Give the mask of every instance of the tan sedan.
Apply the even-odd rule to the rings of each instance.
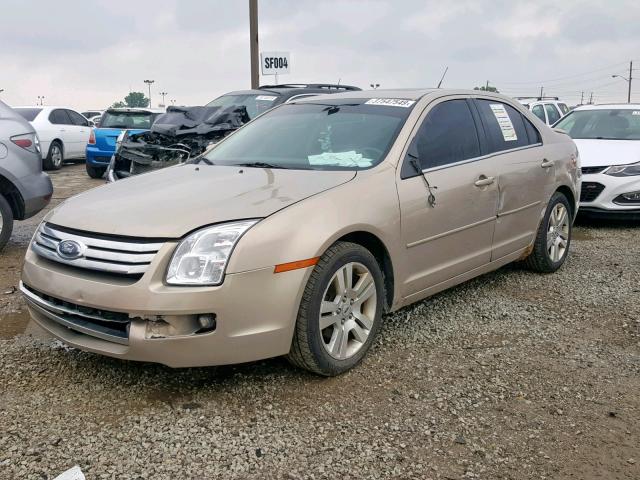
[[[516,102],[504,96],[476,91],[418,90],[376,91],[317,96],[276,108],[252,121],[191,163],[97,188],[71,199],[50,213],[40,226],[26,255],[21,286],[34,320],[62,341],[84,350],[125,359],[157,362],[176,367],[228,364],[285,355],[295,364],[325,376],[348,371],[364,357],[381,325],[384,314],[519,259],[537,272],[554,272],[567,258],[581,182],[576,146],[565,133],[553,131]]]

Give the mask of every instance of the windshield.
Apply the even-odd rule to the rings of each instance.
[[[252,119],[261,114],[274,107],[279,96],[279,95],[274,94],[267,93],[263,94],[229,95],[221,96],[205,105],[209,107],[219,106],[224,108],[234,106],[245,106],[250,119]]]
[[[36,117],[42,110],[43,109],[35,108],[14,108],[14,110],[22,116],[25,120],[29,121],[33,121]]]
[[[214,164],[224,165],[267,166],[275,168],[328,170],[358,170],[375,166],[384,158],[404,123],[412,107],[359,104],[340,104],[336,102],[317,104],[308,103],[283,105],[248,124],[203,156]],[[406,102],[411,105],[415,102]]]
[[[154,120],[157,115],[150,112],[129,112],[107,111],[102,117],[100,121],[100,128],[111,128],[134,129],[150,129]]]
[[[580,110],[571,112],[557,123],[555,127],[565,130],[573,139],[600,139],[623,140],[640,140],[640,109],[636,110],[628,109],[594,109],[592,110]]]

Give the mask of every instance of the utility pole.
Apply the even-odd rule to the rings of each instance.
[[[259,86],[259,52],[258,29],[258,5],[257,0],[249,0],[250,33],[250,53],[251,75],[251,88],[256,90]]]
[[[593,100],[594,94],[595,93],[591,92],[589,102],[590,105],[593,104]]]
[[[162,103],[164,107],[165,105],[165,96],[169,94],[166,92],[159,92],[159,93],[162,97]]]
[[[148,85],[149,103],[149,108],[153,107],[152,106],[151,97],[151,86],[154,82],[154,80],[144,80],[144,83]]]
[[[633,61],[630,61],[629,73],[628,88],[628,103],[631,103],[631,93],[632,79],[633,65]]]
[[[583,105],[584,103],[584,90],[583,92],[582,90],[581,95],[580,105]]]
[[[542,85],[540,88],[540,97],[542,100],[544,89],[544,88]]]

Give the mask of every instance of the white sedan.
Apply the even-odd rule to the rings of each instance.
[[[640,104],[613,104],[611,105],[592,105],[580,107],[569,113],[554,126],[567,132],[577,145],[580,157],[583,177],[579,211],[594,215],[604,214],[610,217],[626,218],[633,217],[640,218]]]
[[[49,170],[56,170],[60,168],[65,160],[85,158],[85,150],[92,129],[87,119],[79,113],[69,107],[42,106],[14,107],[14,109],[34,126],[40,141],[43,159],[43,168]]]

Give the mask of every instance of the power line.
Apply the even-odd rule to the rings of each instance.
[[[552,78],[553,79],[540,80],[521,82],[494,82],[497,83],[501,83],[507,85],[541,85],[569,79],[587,76],[617,67],[622,65],[626,65],[629,63],[625,61],[626,62],[620,62],[589,71],[562,77]]]

